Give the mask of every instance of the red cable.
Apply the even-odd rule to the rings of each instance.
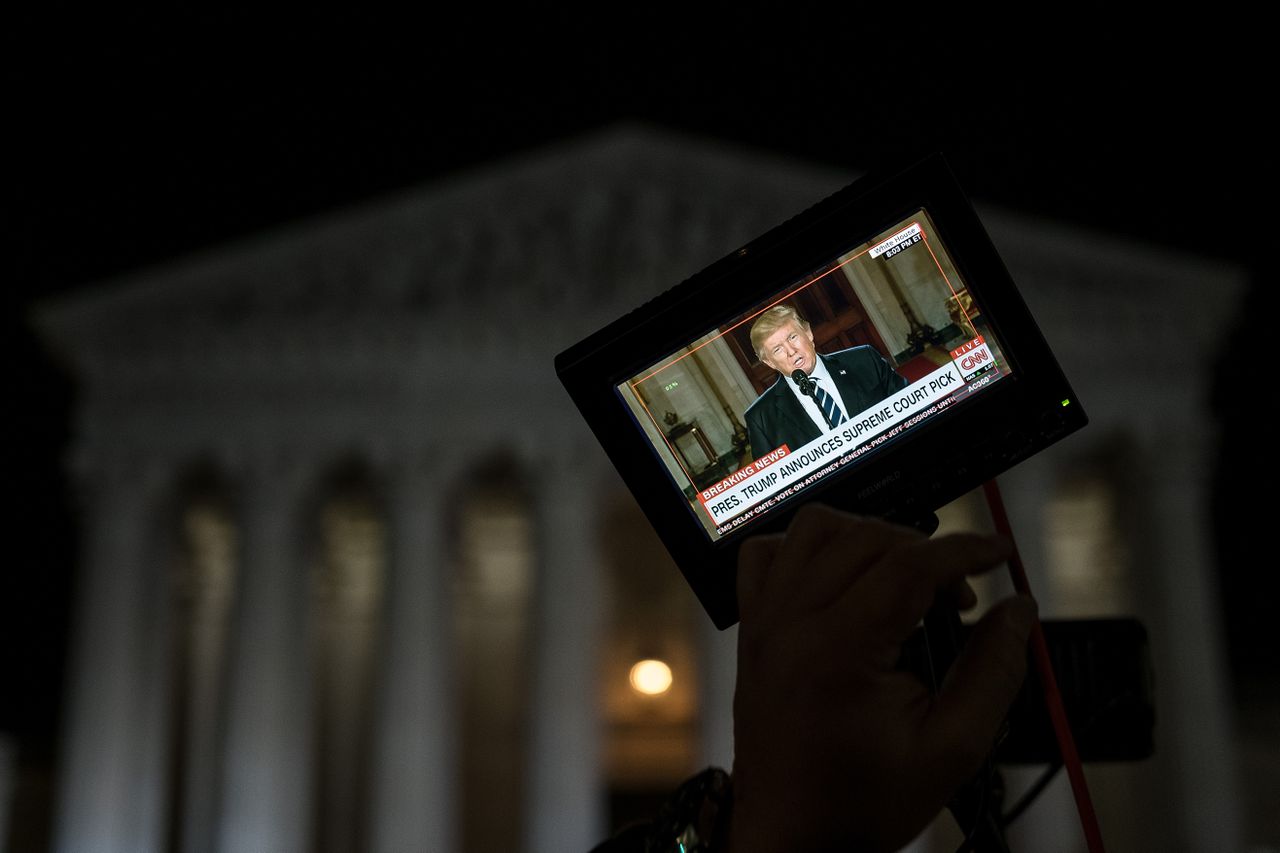
[[[1064,765],[1067,770],[1078,813],[1090,853],[1104,853],[1100,829],[1056,680],[1041,624],[1038,619],[1032,626],[1031,643],[1045,698]],[[983,489],[997,532],[1008,539],[1013,546],[1009,562],[1011,580],[1018,593],[1031,596],[1031,589],[1014,538],[998,485],[993,478],[985,483]]]

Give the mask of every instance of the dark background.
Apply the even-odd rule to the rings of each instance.
[[[430,18],[426,22],[201,20],[143,18],[69,21],[58,11],[16,18],[5,37],[6,216],[5,345],[11,362],[9,454],[11,554],[0,611],[0,730],[18,735],[24,767],[49,769],[54,759],[76,541],[72,497],[62,470],[74,389],[26,325],[32,305],[121,274],[289,221],[358,202],[621,121],[639,120],[861,172],[924,150],[942,149],[974,200],[1143,242],[1222,259],[1252,271],[1250,317],[1209,360],[1261,366],[1275,278],[1262,259],[1275,176],[1275,143],[1263,129],[1274,111],[1271,58],[1249,21],[1149,20],[1129,26],[1078,8],[1071,20],[1004,21],[930,18],[919,9],[861,8],[839,20],[813,14],[800,26],[771,12],[736,7],[724,16],[652,13],[597,20],[570,10],[513,18],[497,8],[480,8],[475,20]],[[1222,431],[1215,505],[1221,585],[1238,694],[1271,682],[1276,668],[1260,651],[1274,644],[1262,631],[1271,596],[1260,595],[1262,505],[1242,496],[1262,450],[1255,375],[1224,369],[1209,412]]]

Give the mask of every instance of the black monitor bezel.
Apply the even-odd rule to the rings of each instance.
[[[555,364],[562,382],[714,622],[723,629],[737,620],[735,581],[736,551],[746,534],[782,531],[800,506],[816,497],[841,508],[911,523],[1088,422],[1081,407],[982,224],[941,155],[933,155],[906,168],[865,177],[806,210],[558,355]],[[815,269],[924,208],[963,280],[981,303],[985,317],[1014,371],[988,389],[907,431],[881,449],[746,526],[713,542],[707,538],[615,389],[621,383],[712,329],[758,306]]]

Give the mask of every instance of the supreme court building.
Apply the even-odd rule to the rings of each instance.
[[[624,126],[116,280],[45,306],[38,320],[46,341],[71,367],[79,388],[72,456],[85,548],[73,624],[70,688],[59,775],[56,839],[58,851],[586,851],[615,820],[647,805],[704,764],[730,764],[734,634],[712,628],[558,383],[551,364],[557,352],[847,183],[851,175],[649,128]],[[1000,478],[1044,616],[1138,615],[1150,631],[1158,712],[1155,758],[1139,764],[1089,767],[1103,829],[1116,850],[1233,850],[1237,823],[1222,643],[1207,547],[1208,364],[1244,284],[1236,271],[1170,252],[982,207],[979,212],[1091,418],[1091,426]],[[1043,851],[1084,849],[1064,778],[1018,824],[1015,847]],[[674,682],[658,697],[633,690],[627,672],[642,657],[668,661]],[[940,512],[944,528],[985,525],[982,504],[968,497]],[[913,845],[916,850],[953,850],[958,840],[938,826]],[[1011,770],[1011,788],[1035,778],[1035,770]]]

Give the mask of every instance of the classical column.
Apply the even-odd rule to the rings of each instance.
[[[1046,521],[1045,514],[1049,506],[1056,486],[1055,479],[1057,470],[1048,457],[1041,455],[1024,461],[998,478],[1001,493],[1033,593],[1039,603],[1042,617],[1050,615],[1055,603],[1051,600],[1052,586],[1047,563],[1048,551],[1045,539]],[[983,513],[987,512],[985,502],[979,493]]]
[[[68,700],[61,768],[55,848],[61,851],[134,851],[156,849],[160,834],[160,776],[157,772],[157,743],[165,738],[155,728],[156,691],[163,688],[157,678],[155,649],[162,645],[155,634],[157,589],[166,578],[153,565],[156,504],[163,470],[125,459],[83,473],[88,496],[85,528],[85,548],[74,623],[75,638],[71,658],[72,685]]]
[[[998,478],[1002,496],[1033,593],[1039,604],[1041,618],[1060,618],[1067,614],[1057,612],[1050,575],[1046,537],[1046,517],[1056,485],[1057,470],[1051,452],[1028,459]],[[1071,790],[1064,771],[1037,799],[1034,807],[1008,830],[1012,848],[1042,850],[1046,853],[1076,853],[1080,848],[1081,830]],[[1006,766],[1002,770],[1010,790],[1021,792],[1034,782],[1042,771],[1041,767]],[[1005,589],[1011,585],[1003,578],[999,587]]]
[[[695,615],[699,622],[702,644],[702,675],[700,687],[701,762],[702,766],[716,766],[731,770],[733,755],[733,700],[736,678],[738,625],[721,632],[704,612]]]
[[[183,532],[190,552],[171,617],[184,620],[169,634],[180,639],[175,676],[183,681],[175,686],[181,707],[173,710],[180,715],[183,758],[177,769],[181,776],[170,784],[181,784],[181,814],[173,815],[182,853],[215,853],[217,836],[218,806],[220,795],[227,661],[235,589],[240,581],[239,538],[229,505],[198,504],[188,500],[184,509]]]
[[[0,838],[9,838],[10,815],[16,786],[18,759],[17,737],[6,734],[0,734]]]
[[[311,726],[306,618],[310,599],[308,577],[301,560],[300,503],[304,471],[295,459],[256,458],[243,483],[243,568],[232,626],[233,638],[228,677],[228,721],[218,847],[228,853],[255,850],[291,853],[307,849],[310,817],[311,765],[309,757]]]
[[[452,475],[435,465],[410,463],[390,473],[389,541],[390,561],[386,602],[386,650],[375,734],[372,817],[372,849],[377,851],[436,850],[456,850],[456,785],[457,767],[452,658],[451,571],[447,558],[445,490],[452,484]]]
[[[1141,563],[1142,580],[1153,601],[1148,621],[1156,701],[1156,753],[1153,761],[1165,768],[1165,806],[1169,811],[1169,835],[1190,850],[1241,850],[1240,800],[1235,795],[1236,779],[1228,697],[1227,668],[1217,588],[1210,575],[1213,560],[1208,544],[1207,473],[1199,455],[1203,448],[1190,427],[1180,442],[1150,437],[1142,455],[1147,465],[1144,493],[1148,496],[1151,534]]]
[[[539,471],[534,498],[539,556],[535,585],[529,757],[525,825],[529,853],[559,853],[566,850],[588,850],[605,836],[598,686],[598,658],[602,602],[601,566],[596,543],[607,531],[598,530],[597,481],[572,450],[566,450],[532,469]]]

